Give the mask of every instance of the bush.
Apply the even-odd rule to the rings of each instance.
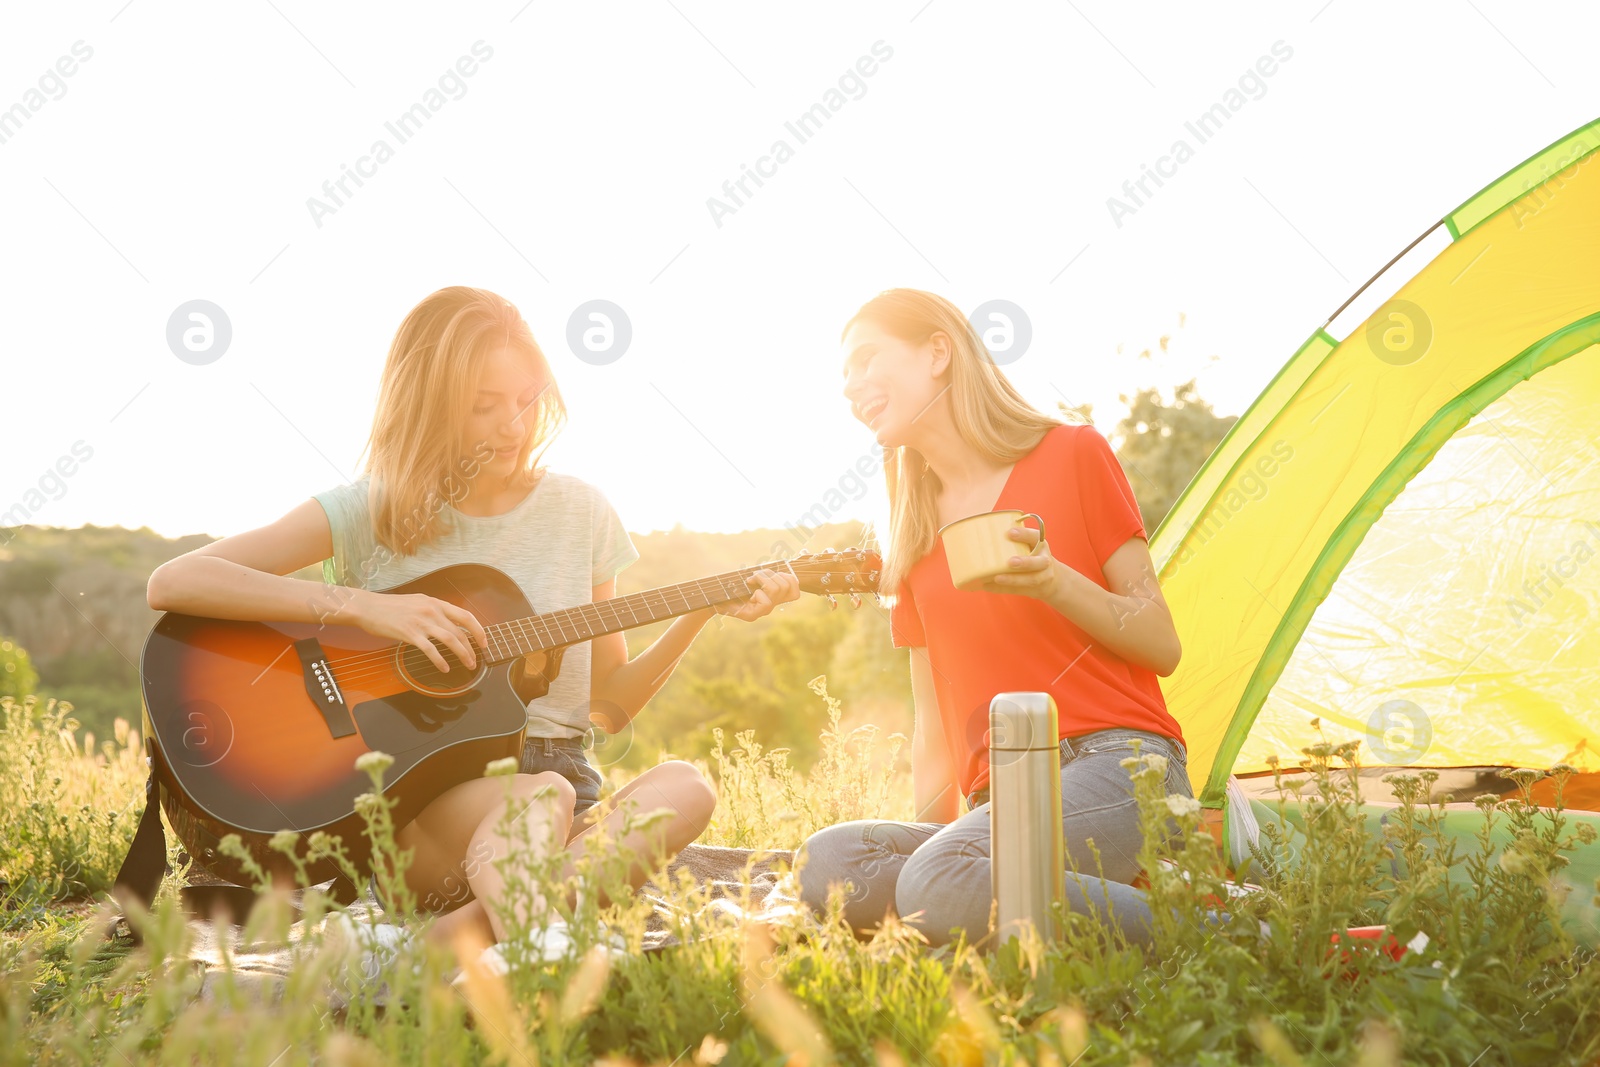
[[[0,639],[0,696],[19,698],[26,694],[35,692],[38,682],[38,676],[26,651],[10,639]]]
[[[63,684],[41,684],[35,691],[41,701],[53,698],[72,707],[72,718],[78,722],[77,732],[80,738],[88,731],[98,737],[114,737],[117,720],[124,719],[131,723],[140,723],[142,719],[142,695],[137,683],[70,682]]]
[[[1482,799],[1485,823],[1509,825],[1514,846],[1497,850],[1488,830],[1471,848],[1454,845],[1423,796],[1427,773],[1396,778],[1400,804],[1381,833],[1367,826],[1356,788],[1355,748],[1318,743],[1302,751],[1317,794],[1300,800],[1283,789],[1257,866],[1239,873],[1263,888],[1233,901],[1219,852],[1190,800],[1163,796],[1160,756],[1130,759],[1143,824],[1153,946],[1146,950],[1090,916],[1063,912],[1058,940],[962,941],[931,951],[916,930],[890,918],[873,936],[858,939],[839,916],[792,915],[749,924],[710,904],[707,890],[654,874],[655,900],[621,892],[569,901],[562,854],[527,845],[498,860],[518,930],[548,921],[541,900],[570,922],[579,950],[564,962],[518,967],[502,981],[470,969],[461,994],[442,980],[470,954],[419,941],[391,963],[385,1008],[363,995],[329,1016],[323,986],[360,991],[316,926],[332,903],[319,891],[306,892],[292,980],[283,999],[263,1004],[224,983],[199,1000],[185,942],[169,876],[137,953],[99,947],[92,924],[51,917],[0,943],[0,1062],[272,1062],[352,1063],[523,1062],[777,1063],[1108,1064],[1562,1064],[1591,1067],[1600,1053],[1600,971],[1552,919],[1550,874],[1592,839],[1527,799],[1532,772],[1517,772],[1521,797]],[[839,728],[839,708],[817,679],[831,722],[809,777],[743,732],[731,754],[714,748],[720,801],[711,841],[789,848],[816,826],[844,818],[903,815],[908,791],[895,739]],[[66,723],[60,708],[26,720],[8,704],[4,775],[10,780],[24,755],[44,759],[55,769],[27,786],[57,800],[107,772],[59,740]],[[637,949],[653,903],[666,908],[683,943],[660,953],[607,959],[588,950],[601,920]],[[89,819],[36,815],[34,869],[49,868],[44,856],[85,855],[104,834]],[[1330,943],[1351,925],[1384,922],[1403,939],[1419,928],[1432,937],[1426,949],[1392,958],[1368,942]],[[358,803],[387,871],[402,873],[411,857],[396,850],[388,799],[373,791]],[[263,893],[243,937],[287,941],[293,914],[282,896]],[[627,857],[604,845],[574,863],[586,884],[614,891]],[[284,834],[274,846],[303,857],[338,854],[337,840]],[[143,773],[120,776],[123,803],[136,798]],[[4,813],[38,798],[16,791],[0,798]],[[385,877],[385,896],[402,908],[408,893]],[[384,759],[367,756],[365,768],[378,787]]]
[[[131,842],[142,809],[147,771],[138,732],[117,719],[113,738],[103,741],[96,752],[93,733],[85,733],[80,746],[71,704],[52,699],[42,704],[31,694],[20,701],[0,696],[0,869],[13,899],[31,903],[81,898],[109,888]]]

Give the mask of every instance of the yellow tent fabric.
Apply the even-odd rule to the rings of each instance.
[[[1329,741],[1362,740],[1362,763],[1428,766],[1575,764],[1580,770],[1600,771],[1600,157],[1599,120],[1556,142],[1490,185],[1426,233],[1449,243],[1399,288],[1395,262],[1351,298],[1391,296],[1356,324],[1336,313],[1300,348],[1221,442],[1151,539],[1151,551],[1185,651],[1177,671],[1162,682],[1166,700],[1185,730],[1195,791],[1209,807],[1221,806],[1227,775],[1262,771],[1273,753],[1292,765],[1316,737],[1308,721],[1317,716]]]

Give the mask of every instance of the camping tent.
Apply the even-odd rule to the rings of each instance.
[[[1600,773],[1600,161],[1600,120],[1549,146],[1488,186],[1418,238],[1311,335],[1231,429],[1156,530],[1150,548],[1185,651],[1176,672],[1162,682],[1168,705],[1185,730],[1195,791],[1209,807],[1221,807],[1228,775],[1264,772],[1273,753],[1292,765],[1315,737],[1308,723],[1317,716],[1329,741],[1362,740],[1362,763],[1417,767],[1508,765],[1547,768],[1561,761]]]

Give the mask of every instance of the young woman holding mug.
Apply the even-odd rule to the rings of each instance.
[[[961,312],[942,296],[898,288],[871,299],[848,321],[843,332],[845,398],[884,449],[889,513],[881,588],[893,592],[892,641],[910,649],[914,718],[912,760],[917,822],[862,820],[825,828],[803,844],[802,897],[820,913],[833,886],[846,886],[845,919],[861,931],[896,913],[938,946],[962,931],[975,943],[988,932],[992,898],[987,735],[990,700],[1007,691],[1048,691],[1058,704],[1064,841],[1070,909],[1106,919],[1108,902],[1133,941],[1147,939],[1150,913],[1134,881],[1142,837],[1129,772],[1119,764],[1134,752],[1165,756],[1167,792],[1192,797],[1181,730],[1167,710],[1157,678],[1174,672],[1182,650],[1157,580],[1137,502],[1108,442],[1090,425],[1064,423],[1030,407],[1002,374]],[[964,590],[955,588],[937,530],[968,515],[1013,509],[1041,517],[1048,541],[1027,525],[1009,528],[1017,549],[1005,572]],[[1092,841],[1105,878],[1096,877]]]

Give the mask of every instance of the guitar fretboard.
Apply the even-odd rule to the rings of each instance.
[[[789,570],[788,563],[775,562],[593,603],[484,626],[489,642],[490,662],[499,663],[538,651],[543,651],[690,613],[712,605],[748,598],[753,592],[744,580],[759,569]]]

